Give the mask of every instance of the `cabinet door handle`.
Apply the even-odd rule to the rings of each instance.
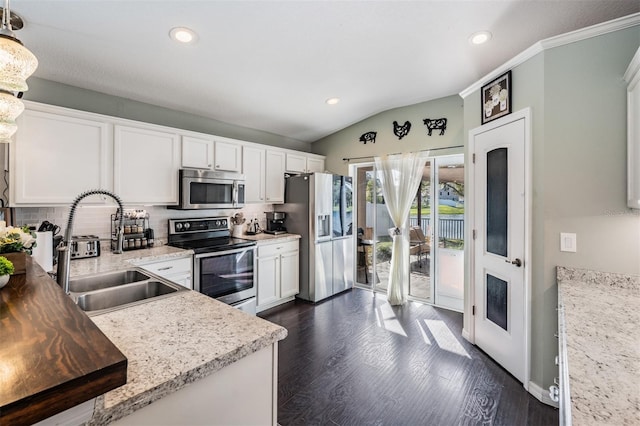
[[[173,266],[166,266],[168,267],[163,267],[158,269],[158,271],[161,271],[168,270],[173,268]]]

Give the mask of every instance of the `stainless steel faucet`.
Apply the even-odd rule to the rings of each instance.
[[[70,246],[72,241],[73,223],[76,209],[81,200],[89,196],[101,194],[106,195],[114,199],[119,206],[120,216],[119,224],[117,230],[117,242],[116,247],[113,253],[117,254],[121,254],[123,250],[123,241],[124,237],[123,222],[123,215],[124,211],[121,199],[115,194],[109,191],[100,189],[85,191],[75,198],[71,206],[64,238],[63,243],[58,247],[57,282],[64,290],[66,294],[70,293],[69,283],[70,263]]]

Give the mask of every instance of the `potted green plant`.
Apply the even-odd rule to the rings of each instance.
[[[6,258],[7,257],[0,256],[0,288],[4,287],[9,281],[10,275],[14,273],[14,267],[13,263]]]
[[[0,228],[0,253],[10,260],[14,264],[15,274],[25,273],[26,269],[26,255],[31,254],[32,249],[36,247],[36,238],[35,233],[31,232],[26,226],[21,228],[17,227],[6,227]]]

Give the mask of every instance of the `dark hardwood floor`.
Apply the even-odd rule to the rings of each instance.
[[[264,312],[259,316],[288,328],[289,335],[279,346],[278,422],[283,425],[558,425],[558,411],[540,402],[526,392],[520,383],[477,348],[461,337],[462,314],[413,302],[400,307],[391,307],[382,295],[374,297],[372,293],[361,289],[355,289],[316,305],[297,300]]]

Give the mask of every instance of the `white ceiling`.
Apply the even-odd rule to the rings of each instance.
[[[314,141],[381,111],[456,94],[539,40],[640,11],[640,0],[562,0],[544,1],[514,0],[492,1],[154,1],[77,1],[13,0],[10,7],[25,20],[25,28],[15,33],[39,59],[37,77],[190,113],[307,142]],[[194,45],[179,45],[167,36],[171,28],[182,25],[197,31],[199,38]],[[470,33],[488,29],[494,36],[486,45],[473,46],[467,41]],[[325,105],[325,99],[336,96],[342,99],[336,106]]]

